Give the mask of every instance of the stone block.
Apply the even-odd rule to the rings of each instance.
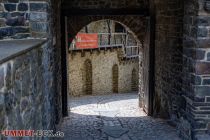
[[[203,79],[203,85],[210,85],[210,79]]]
[[[196,25],[201,26],[209,26],[210,24],[210,18],[207,16],[200,16],[198,17],[197,17],[195,21]]]
[[[5,2],[4,6],[6,10],[10,12],[15,11],[16,11],[16,7],[17,5],[16,4],[6,3]]]
[[[194,90],[195,90],[194,96],[198,97],[202,97],[209,96],[210,94],[210,86],[195,86]]]
[[[4,28],[0,28],[0,39],[7,36],[11,36],[14,35],[14,29],[13,31],[12,27],[6,27]]]
[[[12,12],[8,14],[9,16],[7,17],[12,17],[23,16],[21,17],[25,16],[26,13],[18,12]]]
[[[206,0],[205,0],[204,4],[204,8],[206,12],[210,12],[210,1]]]
[[[208,126],[207,125],[206,121],[202,120],[198,120],[200,121],[197,121],[193,123],[192,122],[192,127],[195,129],[204,129]]]
[[[197,39],[197,45],[194,47],[205,48],[209,48],[210,44],[210,40],[208,39]]]
[[[195,60],[203,60],[205,57],[205,50],[197,49],[191,48],[193,49],[189,48],[184,48],[183,51],[184,55],[186,55],[186,56]]]
[[[48,4],[46,3],[30,3],[30,10],[32,11],[43,12],[47,12],[48,10]]]
[[[206,134],[202,134],[204,135],[201,134],[200,135],[196,135],[195,138],[195,140],[209,140],[210,139],[210,135]]]
[[[5,103],[5,110],[7,114],[11,114],[11,113],[14,108],[14,96],[15,98],[14,94],[10,93],[5,93],[4,101]]]
[[[29,28],[27,27],[14,27],[12,28],[14,33],[29,33]]]
[[[201,77],[193,74],[191,74],[191,83],[197,85],[201,85],[202,80]]]
[[[194,97],[194,101],[197,102],[205,102],[205,97],[196,97],[198,96]]]
[[[6,24],[9,26],[24,26],[25,24],[25,20],[23,16],[17,16],[19,17],[11,18],[7,19]]]
[[[210,52],[208,52],[207,55],[207,61],[210,61]]]
[[[206,74],[210,74],[210,62],[196,62],[195,65],[195,73],[200,75],[204,74],[202,75]]]
[[[0,18],[4,18],[5,17],[5,13],[4,12],[0,12]]]
[[[48,20],[48,16],[47,13],[42,13],[38,12],[36,13],[32,12],[34,13],[30,13],[30,21],[39,21],[39,22],[43,21],[47,21]]]
[[[197,37],[207,37],[208,35],[208,29],[203,27],[202,28],[198,28]]]
[[[32,31],[39,32],[48,32],[48,30],[49,26],[47,22],[32,22],[30,23],[31,29]]]
[[[206,102],[210,102],[210,97],[206,97]]]
[[[19,3],[18,6],[18,11],[27,11],[28,9],[28,4],[26,3]]]
[[[29,33],[19,33],[11,37],[14,39],[22,39],[30,37],[32,35]]]
[[[6,26],[5,20],[4,19],[0,19],[0,27],[2,27]]]
[[[18,0],[6,0],[10,3],[18,3],[20,1]]]

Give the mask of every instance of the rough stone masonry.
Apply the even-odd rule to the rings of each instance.
[[[209,51],[210,47],[209,28],[210,24],[209,20],[210,16],[210,0],[155,0],[156,27],[155,54],[155,77],[154,114],[156,116],[170,119],[177,124],[177,129],[181,137],[188,140],[194,140],[209,139],[210,131],[210,108],[209,110],[210,102],[209,84],[210,74]],[[61,76],[62,78],[61,69],[61,54],[61,38],[60,19],[62,15],[60,13],[61,9],[98,9],[149,9],[150,1],[146,0],[96,0],[63,0],[61,6],[61,1],[51,0],[0,0],[0,40],[11,39],[22,39],[26,40],[28,37],[35,38],[46,38],[47,41],[46,50],[43,57],[50,62],[51,67],[44,67],[47,72],[52,72],[52,75],[47,75],[53,79],[54,87],[54,92],[49,97],[49,91],[45,90],[44,94],[54,107],[54,113],[51,114],[52,125],[47,125],[48,123],[42,122],[43,125],[53,129],[53,125],[60,122],[62,101],[61,90]],[[86,19],[77,17],[68,17],[75,23],[72,30],[73,37],[81,28],[94,20],[109,18],[123,23],[131,29],[136,36],[141,41],[144,46],[149,46],[144,44],[145,32],[145,28],[148,24],[148,17],[144,17],[125,15],[127,16],[85,16]],[[17,94],[14,92],[8,94],[4,91],[0,98],[0,107],[1,111],[7,109],[4,100],[10,97],[10,94]],[[9,84],[10,78],[5,77],[5,70],[0,69],[0,79],[4,78]],[[9,62],[4,63],[9,64],[6,71],[14,69],[10,66]],[[0,121],[8,115],[1,116]],[[6,85],[1,82],[0,87]],[[37,51],[32,51],[31,56]],[[17,123],[16,128],[21,127]],[[33,126],[32,122],[27,125]],[[1,125],[1,129],[6,127]],[[33,104],[34,107],[39,105]],[[27,79],[23,79],[26,83]],[[13,82],[10,86],[14,86]],[[13,89],[18,91],[18,88]]]

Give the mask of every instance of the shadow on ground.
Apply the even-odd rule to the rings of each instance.
[[[117,94],[97,96],[88,96],[76,98],[71,98],[69,104],[71,112],[69,113],[69,117],[65,118],[62,125],[60,126],[59,130],[64,132],[65,136],[62,140],[181,140],[178,136],[175,128],[167,124],[166,120],[159,119],[150,117],[145,114],[142,109],[138,107],[138,96],[136,92],[131,94]]]

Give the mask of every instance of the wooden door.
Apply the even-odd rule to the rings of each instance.
[[[87,59],[85,62],[85,91],[86,95],[91,95],[92,93],[92,65],[91,60]]]
[[[112,81],[113,89],[113,93],[118,93],[118,83],[119,73],[119,69],[117,64],[115,64],[112,68]]]
[[[149,36],[149,31],[147,31],[146,37],[144,42],[143,55],[143,94],[142,92],[143,96],[143,108],[146,113],[149,114],[149,87],[150,89],[149,84],[149,70],[150,64],[149,66],[150,58],[149,54],[150,50],[149,43],[150,42],[149,39],[150,41]],[[150,28],[146,29],[149,30],[149,29]]]

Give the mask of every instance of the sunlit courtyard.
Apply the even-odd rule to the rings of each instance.
[[[140,107],[139,109],[138,100],[138,93],[128,93],[126,94],[116,94],[96,96],[70,97],[69,102],[69,117],[64,120],[62,124],[61,129],[65,134],[65,140],[179,140],[175,128],[169,125],[165,120],[152,118],[146,115]]]

